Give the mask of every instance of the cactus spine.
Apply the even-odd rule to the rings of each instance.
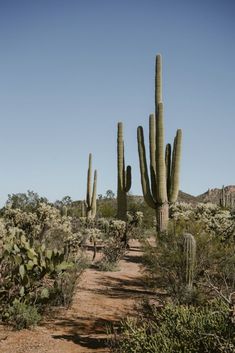
[[[95,169],[94,174],[93,189],[92,186],[92,155],[90,152],[89,157],[89,162],[87,176],[87,184],[86,203],[85,201],[86,209],[86,217],[89,218],[95,218],[96,214],[96,202],[97,182],[97,172]]]
[[[117,190],[117,217],[120,219],[125,221],[127,217],[127,192],[130,190],[131,186],[131,166],[128,165],[126,169],[125,168],[124,144],[123,135],[123,126],[122,122],[118,122],[117,139],[117,167],[118,171]]]
[[[192,234],[187,233],[183,235],[183,247],[185,266],[185,282],[188,290],[192,290],[193,286],[194,272],[195,268],[196,252],[196,241]]]
[[[164,131],[163,114],[162,91],[162,71],[161,56],[157,55],[156,59],[155,74],[155,114],[151,114],[149,118],[149,144],[150,166],[150,182],[148,172],[145,148],[143,127],[139,126],[137,130],[138,147],[142,188],[145,201],[152,208],[156,209],[157,226],[157,230],[161,232],[167,230],[167,227],[169,215],[169,203],[173,203],[177,200],[179,188],[179,178],[181,151],[182,131],[179,129],[176,134],[173,146],[173,153],[171,150],[171,145],[167,144],[164,152]]]

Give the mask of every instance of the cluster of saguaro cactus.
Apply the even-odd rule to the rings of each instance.
[[[89,157],[89,162],[87,176],[87,190],[85,203],[86,213],[86,217],[89,218],[95,218],[96,214],[96,200],[97,180],[97,172],[95,169],[94,174],[93,189],[92,186],[92,155],[90,152]]]
[[[161,232],[166,230],[169,217],[169,203],[173,203],[177,200],[179,188],[179,176],[181,152],[182,131],[179,129],[176,134],[173,146],[173,151],[171,151],[171,145],[167,144],[164,152],[164,133],[163,114],[162,91],[162,69],[161,56],[157,55],[156,59],[155,76],[155,115],[151,114],[149,118],[149,144],[150,166],[150,182],[147,165],[143,129],[140,125],[137,130],[138,146],[140,167],[142,188],[145,201],[152,208],[156,210],[157,230]]]
[[[128,165],[126,169],[125,166],[124,146],[123,133],[123,126],[122,122],[118,122],[117,139],[117,168],[118,172],[117,189],[117,218],[121,219],[122,220],[126,220],[127,216],[127,192],[130,190],[131,186],[131,166]]]
[[[223,184],[221,191],[220,202],[220,206],[224,208],[229,208],[233,209],[235,206],[235,197],[232,193],[228,193],[227,189],[226,189]]]
[[[188,233],[187,233],[183,235],[183,251],[184,261],[185,271],[184,278],[186,286],[189,291],[192,290],[193,286],[193,282],[195,269],[196,253],[196,241],[193,235]]]

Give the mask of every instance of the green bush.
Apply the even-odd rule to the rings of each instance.
[[[115,342],[114,346],[117,346],[112,351],[123,353],[230,353],[235,352],[235,327],[230,320],[228,307],[221,302],[217,301],[202,307],[168,305],[162,309],[157,308],[153,308],[152,313],[152,317],[144,320],[143,318],[137,319],[128,319],[122,323],[120,338]]]
[[[41,320],[41,316],[38,312],[37,308],[34,306],[26,304],[17,300],[14,300],[14,301],[7,311],[6,310],[5,317],[6,321],[11,324],[14,328],[18,329],[18,330],[31,327],[37,325],[40,320]]]
[[[168,234],[158,235],[154,245],[145,240],[143,261],[145,268],[146,277],[148,284],[161,289],[170,296],[175,303],[201,303],[216,296],[221,292],[224,296],[228,297],[230,293],[234,291],[235,279],[235,245],[232,238],[222,242],[221,238],[211,234],[203,228],[203,224],[192,224],[189,228],[196,240],[196,264],[194,270],[193,290],[189,293],[185,285],[184,275],[185,273],[185,263],[182,254],[182,234],[184,234],[183,225],[182,223],[169,228]]]
[[[56,249],[47,249],[44,243],[36,245],[30,243],[30,242],[22,231],[13,228],[11,232],[8,235],[4,237],[2,247],[0,251],[0,312],[4,316],[6,305],[14,303],[16,299],[29,305],[33,303],[37,304],[41,303],[44,304],[50,300],[50,290],[60,274],[74,267],[74,262],[65,260],[65,253]]]
[[[118,239],[112,238],[108,240],[107,240],[105,245],[102,250],[103,254],[103,256],[101,260],[98,264],[99,269],[102,271],[114,271],[118,269],[118,264],[119,262],[123,257],[126,251],[126,249],[125,244]]]
[[[74,266],[66,271],[60,273],[54,283],[54,287],[51,291],[51,303],[55,305],[62,305],[68,308],[72,301],[74,292],[76,287],[76,284],[82,272],[87,268],[89,264],[88,259],[84,256],[79,256]]]

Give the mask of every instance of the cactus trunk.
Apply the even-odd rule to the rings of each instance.
[[[96,200],[97,180],[97,173],[96,169],[94,173],[93,190],[92,187],[92,154],[89,154],[89,163],[87,175],[87,184],[86,203],[86,217],[89,218],[95,218],[96,214]]]
[[[160,232],[165,231],[167,228],[169,217],[169,206],[168,202],[164,203],[166,204],[160,205],[156,208],[156,213],[157,227],[157,231]]]
[[[123,136],[123,125],[120,121],[118,124],[117,141],[117,167],[118,171],[117,190],[117,218],[126,221],[127,217],[127,192],[130,190],[131,186],[131,167],[129,166],[125,169],[124,143]]]

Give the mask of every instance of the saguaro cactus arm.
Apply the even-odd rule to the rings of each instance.
[[[173,153],[172,159],[171,178],[171,184],[169,196],[169,200],[171,203],[176,202],[178,195],[179,189],[180,169],[181,150],[182,142],[182,130],[178,129],[174,140]]]
[[[166,177],[167,189],[168,201],[170,197],[170,192],[169,192],[171,188],[171,144],[168,143],[166,146],[165,152],[165,156],[166,172]]]
[[[165,154],[164,151],[165,147],[164,142],[164,134],[163,113],[163,103],[159,103],[158,106],[158,114],[156,117],[156,158],[157,164],[156,162],[157,178],[158,183],[157,192],[157,200],[159,204],[163,204],[163,203],[167,202],[166,178]]]
[[[155,116],[154,114],[150,114],[149,119],[149,145],[150,165],[150,170],[151,184],[152,196],[153,194],[156,199],[157,189],[157,183],[156,164],[156,131],[155,120]]]
[[[129,191],[131,187],[131,166],[128,165],[126,169],[125,180],[125,191],[128,192],[129,192]]]
[[[91,180],[92,168],[92,155],[90,152],[89,157],[89,161],[87,175],[87,186],[86,201],[87,207],[90,207],[91,203],[91,194],[92,184]]]
[[[150,207],[155,209],[156,207],[156,201],[153,199],[150,188],[148,172],[146,157],[145,147],[143,130],[142,126],[139,126],[137,130],[138,149],[139,153],[139,161],[140,167],[141,181],[144,199],[149,206]]]

